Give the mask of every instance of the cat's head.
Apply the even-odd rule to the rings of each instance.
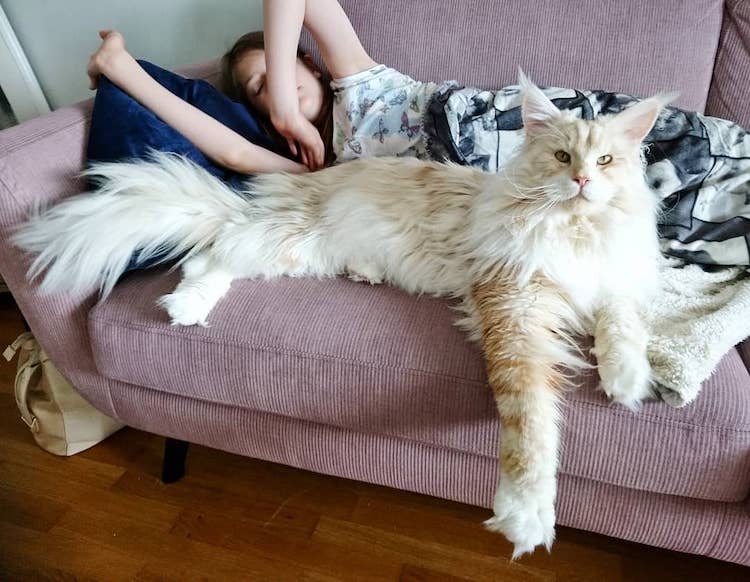
[[[643,167],[641,155],[641,142],[651,129],[668,98],[659,96],[641,101],[617,114],[600,116],[593,120],[583,120],[575,116],[573,112],[558,109],[546,95],[520,71],[519,82],[522,89],[522,114],[526,135],[523,152],[519,161],[525,176],[520,194],[544,203],[554,203],[577,213],[594,212],[606,208],[613,199],[627,195],[635,183],[642,183]]]

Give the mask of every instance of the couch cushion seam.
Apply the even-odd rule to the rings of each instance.
[[[239,342],[235,340],[221,340],[185,335],[179,335],[166,331],[135,324],[109,320],[94,316],[90,316],[90,320],[112,327],[123,327],[140,332],[156,333],[166,337],[178,337],[196,343],[206,343],[220,346],[228,343],[235,347],[255,349],[283,354],[288,354],[320,361],[337,361],[379,369],[385,368],[396,371],[406,371],[429,377],[435,377],[459,381],[477,385],[488,386],[485,382],[411,368],[394,366],[385,366],[352,358],[347,358],[326,354],[318,354],[291,349],[268,345],[257,345]],[[651,424],[661,424],[665,423],[697,429],[717,432],[721,431],[742,434],[750,434],[750,425],[732,428],[714,425],[704,425],[663,418],[651,415],[647,416],[640,414],[633,419],[642,422],[647,422]],[[591,408],[605,409],[623,418],[631,413],[624,411],[610,410],[610,406],[577,400],[570,400],[576,404]]]
[[[406,436],[391,433],[380,430],[376,432],[365,432],[356,428],[312,419],[304,418],[281,412],[265,410],[243,406],[239,406],[244,410],[251,412],[279,417],[295,421],[299,421],[316,425],[331,427],[347,432],[353,432],[364,435],[371,434],[382,437],[395,439],[423,446],[477,456],[486,459],[497,459],[496,454],[489,455],[479,451],[451,446],[439,443],[432,443]],[[744,499],[735,501],[696,497],[643,488],[637,488],[621,484],[608,479],[592,477],[566,471],[559,471],[560,474],[575,478],[585,479],[594,482],[629,490],[689,499],[707,502],[729,504],[742,503]],[[168,392],[171,396],[192,400],[229,409],[234,409],[239,407],[235,404],[230,404],[220,401],[212,400],[201,397],[189,396]],[[122,380],[113,379],[113,380],[155,392],[165,392],[156,388],[131,384]]]
[[[51,130],[46,130],[24,136],[24,139],[13,143],[0,150],[0,156],[4,157],[17,151],[33,143],[66,131],[76,126],[84,124],[90,120],[91,114],[87,113],[82,117],[60,127],[57,127]]]
[[[745,501],[746,495],[735,500],[731,499],[717,499],[709,497],[700,497],[692,495],[669,492],[661,489],[652,489],[619,483],[611,479],[600,477],[595,477],[561,470],[557,473],[577,478],[585,479],[594,482],[629,490],[634,491],[685,498],[703,502],[711,502],[733,504],[740,504]]]
[[[641,413],[637,413],[631,419],[652,424],[661,424],[665,423],[698,429],[707,429],[713,431],[727,431],[750,436],[750,425],[743,424],[738,427],[729,427],[705,424],[698,424],[650,415],[644,415]],[[616,404],[612,403],[611,405],[599,404],[575,399],[571,399],[569,402],[586,406],[590,408],[596,408],[608,410],[609,412],[622,418],[629,417],[632,413],[626,410],[618,410]]]
[[[149,386],[139,385],[120,379],[107,377],[108,380],[118,382],[159,393],[166,393],[172,396],[223,407],[229,409],[240,409],[261,414],[267,414],[292,420],[306,422],[323,426],[330,426],[345,431],[352,431],[361,434],[373,434],[390,438],[394,438],[422,445],[470,454],[486,458],[494,459],[496,455],[488,455],[480,451],[460,448],[437,443],[431,443],[406,436],[380,430],[368,433],[354,427],[301,417],[278,411],[261,409],[235,403],[231,404],[220,400],[210,399],[200,396],[190,396],[163,390]]]
[[[216,340],[208,338],[186,335],[178,335],[164,330],[128,323],[110,321],[93,316],[89,318],[95,322],[114,327],[125,327],[136,331],[154,333],[167,337],[175,337],[195,343],[202,343],[220,346],[230,344],[234,347],[294,355],[320,361],[332,360],[379,369],[385,368],[398,371],[407,371],[426,376],[443,378],[487,387],[486,381],[474,380],[452,375],[433,372],[402,366],[385,366],[368,361],[327,354],[321,354],[265,344],[257,344],[245,343],[234,340]]]
[[[0,186],[8,195],[14,202],[16,206],[21,206],[20,202],[16,196],[15,193],[8,185],[1,173],[0,174]],[[8,227],[13,225],[2,225]]]

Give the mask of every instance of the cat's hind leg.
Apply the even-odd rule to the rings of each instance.
[[[226,293],[229,289],[232,281],[235,277],[227,267],[211,255],[210,251],[203,251],[188,259],[182,265],[183,278],[172,293],[162,296],[156,303],[165,309],[169,315],[172,325],[195,325],[208,326],[207,319],[210,312],[216,304]]]
[[[602,388],[610,398],[633,410],[637,410],[643,400],[653,396],[652,376],[647,354],[648,333],[635,306],[630,300],[620,299],[613,299],[602,304],[597,311],[594,335],[594,348],[592,352],[596,357]]]
[[[356,282],[365,282],[374,285],[382,284],[384,280],[384,274],[383,269],[378,266],[375,262],[351,262],[347,264],[346,269],[349,279]]]

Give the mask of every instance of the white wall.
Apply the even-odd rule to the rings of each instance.
[[[123,32],[129,50],[137,58],[144,58],[165,68],[172,69],[222,55],[242,33],[262,28],[262,0],[0,0],[2,6],[24,50],[51,107],[55,108],[90,97],[85,69],[89,56],[99,45],[97,31],[103,28],[114,28]]]

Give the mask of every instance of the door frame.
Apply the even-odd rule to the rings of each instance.
[[[0,8],[0,75],[2,90],[18,122],[22,122],[50,111],[49,105],[43,93],[36,77],[10,23],[1,5]]]

